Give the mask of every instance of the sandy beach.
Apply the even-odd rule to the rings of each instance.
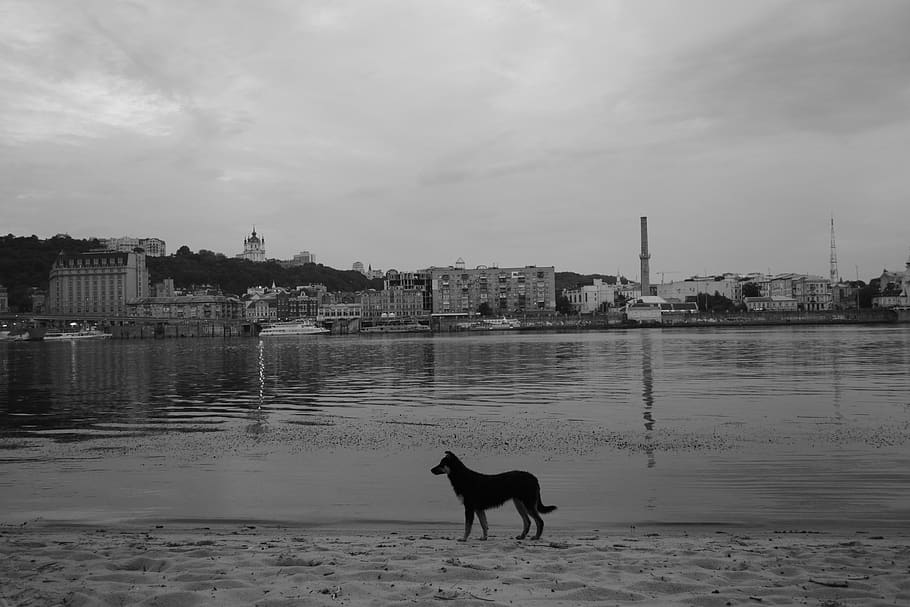
[[[38,521],[0,528],[0,605],[155,605],[177,607],[196,605],[388,605],[394,603],[425,605],[721,605],[905,605],[910,603],[910,537],[904,532],[765,530],[750,532],[740,529],[704,528],[630,529],[626,531],[549,532],[539,541],[515,541],[502,529],[487,541],[457,542],[459,527],[393,530],[387,527],[362,529],[292,528],[252,524],[158,524],[147,527],[59,525]]]

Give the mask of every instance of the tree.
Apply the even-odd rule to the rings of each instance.
[[[761,297],[761,289],[759,284],[754,282],[746,282],[742,284],[742,297]]]
[[[568,314],[572,312],[572,308],[571,304],[569,300],[566,296],[559,294],[556,298],[556,312],[563,314]]]
[[[481,316],[486,317],[491,316],[493,312],[488,302],[484,301],[478,307],[478,312]]]

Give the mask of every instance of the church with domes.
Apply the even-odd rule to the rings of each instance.
[[[250,236],[244,239],[244,251],[236,256],[236,257],[258,263],[265,262],[266,260],[265,242],[264,238],[258,235],[254,226]]]

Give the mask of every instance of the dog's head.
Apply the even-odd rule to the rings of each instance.
[[[445,474],[449,474],[459,461],[455,455],[449,451],[446,451],[444,456],[438,465],[431,468],[431,472],[436,475]]]

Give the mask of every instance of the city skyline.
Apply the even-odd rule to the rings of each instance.
[[[468,265],[553,265],[560,271],[638,276],[639,216],[649,217],[651,281],[725,272],[794,272],[828,276],[831,215],[835,216],[840,275],[864,280],[905,264],[910,244],[910,175],[903,167],[909,136],[910,42],[904,34],[910,8],[905,2],[727,2],[668,3],[445,2],[417,4],[391,1],[374,3],[322,2],[187,6],[177,2],[104,3],[0,2],[0,33],[7,49],[0,57],[0,200],[4,233],[47,237],[63,232],[79,237],[161,237],[171,253],[183,245],[236,255],[254,224],[267,241],[267,257],[285,259],[307,249],[326,265],[346,270],[357,260],[376,268],[408,271],[465,259]]]

